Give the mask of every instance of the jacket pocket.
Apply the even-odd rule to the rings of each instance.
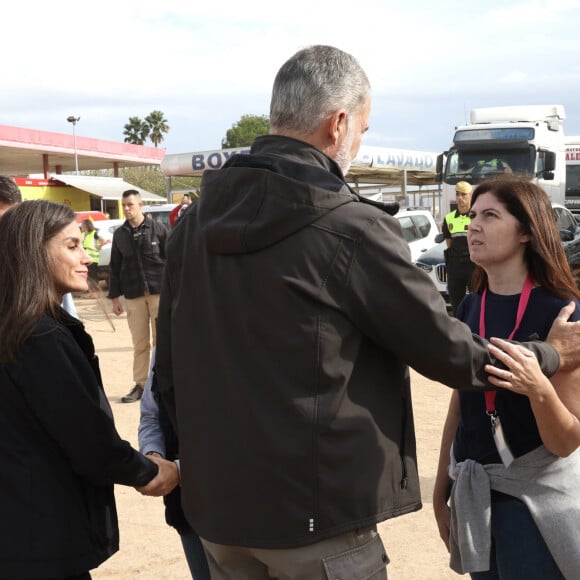
[[[378,533],[373,539],[362,545],[322,559],[323,566],[327,580],[387,580],[386,566],[390,562]]]
[[[149,240],[143,244],[143,254],[149,256],[158,256],[160,253],[160,245],[158,240],[156,238]]]

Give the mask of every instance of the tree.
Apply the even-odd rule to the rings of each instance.
[[[124,133],[125,137],[124,142],[139,145],[143,145],[148,137],[150,130],[149,124],[136,116],[129,117],[129,122],[124,127]]]
[[[243,115],[240,120],[227,131],[226,136],[222,141],[222,149],[244,147],[250,146],[256,137],[269,134],[269,117],[265,115],[260,116],[252,115]]]
[[[154,110],[145,118],[145,122],[148,124],[150,131],[149,138],[156,148],[164,139],[163,134],[169,132],[169,127],[162,111]]]
[[[159,167],[145,166],[132,167],[121,168],[119,172],[119,176],[129,183],[150,192],[166,198],[166,179]]]

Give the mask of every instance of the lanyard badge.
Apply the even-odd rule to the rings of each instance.
[[[490,417],[492,433],[498,453],[505,467],[509,467],[512,462],[514,457],[510,450],[505,437],[501,423],[500,418],[497,414],[495,405],[496,391],[487,391],[484,393],[486,404],[486,413]],[[518,307],[515,326],[506,340],[511,340],[519,327],[527,306],[533,285],[532,278],[528,275],[521,292]],[[485,288],[482,295],[480,312],[479,329],[479,335],[485,338],[485,308],[487,293],[487,288]]]
[[[491,422],[491,428],[496,447],[502,461],[505,467],[509,467],[512,462],[514,457],[506,441],[500,419],[500,417],[494,412],[493,414],[489,414]]]

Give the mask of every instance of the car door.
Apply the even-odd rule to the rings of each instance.
[[[414,213],[404,214],[402,213],[395,216],[399,221],[402,230],[403,236],[408,244],[411,251],[412,261],[415,262],[421,255],[424,252],[435,245],[435,237],[438,233],[436,224],[425,215],[421,213]]]
[[[421,252],[419,247],[421,235],[416,226],[411,216],[404,216],[399,218],[399,221],[404,239],[408,243],[413,261],[417,259]]]
[[[561,232],[568,232],[565,236],[569,239],[563,239],[563,245],[569,264],[573,269],[580,267],[580,229],[574,216],[567,208],[557,206],[553,208],[558,230]]]

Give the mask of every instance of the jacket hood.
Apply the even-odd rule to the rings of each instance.
[[[197,224],[206,242],[209,252],[218,254],[245,253],[256,251],[274,244],[317,220],[328,212],[343,204],[359,200],[358,195],[351,190],[344,180],[337,164],[323,153],[311,145],[291,138],[272,135],[256,139],[249,154],[240,154],[232,156],[221,170],[205,172],[202,180],[201,193],[197,206]]]

